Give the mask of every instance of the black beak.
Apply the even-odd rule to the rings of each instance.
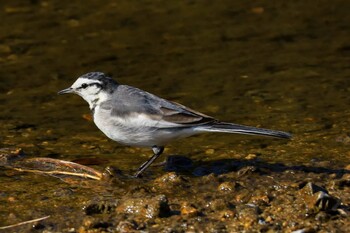
[[[65,89],[58,92],[59,95],[70,93],[73,93],[74,89],[73,91],[73,88],[70,87],[70,88]]]

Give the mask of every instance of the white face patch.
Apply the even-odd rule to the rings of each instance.
[[[102,82],[98,80],[82,78],[78,78],[73,84],[71,87],[75,90],[79,90],[79,88],[84,89],[82,88],[81,88],[84,84],[88,86],[92,85],[93,83],[97,83],[101,85],[102,85]]]
[[[89,103],[90,109],[93,105],[93,104],[107,99],[107,93],[105,93],[102,89],[101,91],[102,82],[98,80],[92,79],[82,78],[78,78],[73,84],[71,87],[74,91],[74,93],[78,94],[80,96],[86,101]]]

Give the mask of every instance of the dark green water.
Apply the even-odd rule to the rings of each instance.
[[[87,104],[77,96],[57,96],[57,91],[70,86],[78,76],[91,71],[102,71],[110,74],[121,83],[131,85],[183,104],[221,120],[291,132],[295,137],[290,141],[245,136],[209,134],[175,142],[168,147],[165,153],[187,156],[197,161],[212,161],[220,159],[243,159],[249,154],[256,154],[262,161],[292,165],[307,165],[317,161],[331,162],[331,166],[341,169],[349,164],[350,154],[349,126],[350,122],[350,28],[349,1],[261,1],[257,2],[233,1],[94,1],[85,2],[72,1],[1,1],[0,6],[0,139],[0,147],[20,147],[30,156],[39,156],[73,160],[84,158],[99,158],[97,169],[112,165],[128,172],[135,170],[150,154],[150,150],[124,147],[106,138],[93,124],[81,117],[89,112]],[[0,171],[4,200],[11,190],[24,190],[29,186],[37,186],[41,178],[25,175],[7,177]],[[63,184],[45,177],[45,190]],[[8,219],[8,210],[1,209],[0,220]],[[29,198],[39,195],[43,191],[36,190]]]

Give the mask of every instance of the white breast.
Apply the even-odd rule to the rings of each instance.
[[[158,121],[150,118],[143,114],[134,116],[130,115],[124,117],[112,116],[110,110],[101,109],[97,106],[94,113],[94,121],[98,128],[109,138],[120,143],[128,145],[144,147],[150,147],[155,145],[159,146],[163,146],[169,142],[178,138],[190,136],[196,133],[192,128],[177,128],[178,124],[162,121]]]

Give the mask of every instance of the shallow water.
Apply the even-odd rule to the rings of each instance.
[[[280,2],[262,1],[256,3],[225,1],[204,1],[169,2],[143,1],[90,1],[83,4],[70,1],[13,1],[0,3],[0,98],[3,107],[0,113],[1,147],[21,147],[29,157],[48,157],[74,161],[82,161],[100,170],[107,166],[114,166],[130,174],[149,157],[151,150],[125,147],[107,139],[83,114],[90,114],[87,104],[77,96],[56,96],[58,91],[71,85],[79,75],[92,71],[102,71],[110,74],[121,83],[131,85],[183,104],[224,121],[287,131],[295,135],[290,141],[248,136],[207,134],[175,142],[166,148],[165,155],[187,156],[197,163],[208,163],[226,160],[244,160],[250,153],[259,161],[268,164],[280,163],[286,166],[322,167],[328,169],[344,169],[349,163],[350,152],[349,125],[350,82],[349,1],[302,1]],[[52,178],[5,171],[0,173],[0,180],[4,189],[0,190],[0,198],[7,203],[0,210],[0,221],[4,225],[38,216],[42,209],[33,214],[22,210],[29,207],[32,199],[39,203],[43,192],[48,192],[44,199],[58,206],[68,200],[53,197],[58,190],[72,190],[66,184]],[[87,200],[95,199],[95,193],[89,189],[83,189],[78,185],[69,196],[74,204],[68,208],[78,210]],[[161,175],[165,172],[158,166],[147,171],[148,178]],[[15,196],[21,204],[17,207],[7,199]],[[28,187],[35,187],[32,193],[28,191]]]

